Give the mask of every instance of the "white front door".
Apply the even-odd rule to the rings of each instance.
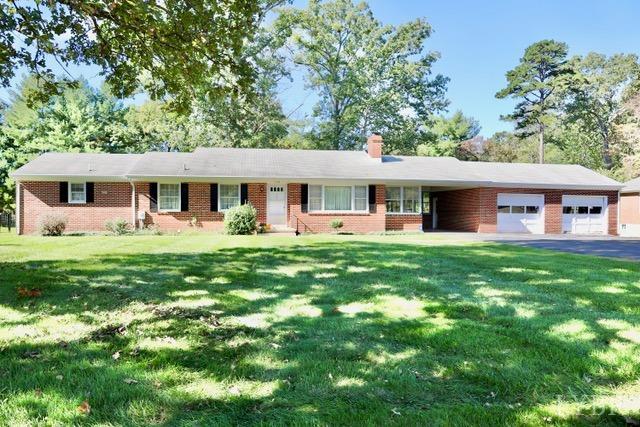
[[[562,200],[563,212],[563,232],[574,234],[607,234],[607,198],[603,196],[563,196]]]
[[[269,184],[268,187],[267,212],[267,224],[278,226],[286,225],[286,187],[282,184]]]
[[[514,194],[504,193],[497,196],[497,232],[502,233],[521,233],[544,234],[544,196],[532,194]]]

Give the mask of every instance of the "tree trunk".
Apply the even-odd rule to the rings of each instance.
[[[604,136],[603,141],[603,153],[602,151],[603,159],[603,165],[605,169],[610,170],[613,168],[613,164],[611,156],[608,136]]]
[[[544,164],[544,154],[545,156],[544,149],[544,131],[545,129],[543,124],[540,124],[539,131],[539,162],[540,164]]]

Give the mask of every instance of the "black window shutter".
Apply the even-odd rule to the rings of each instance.
[[[210,184],[210,209],[213,213],[218,211],[218,185],[217,183],[214,183]]]
[[[158,184],[154,182],[149,184],[150,186],[149,190],[150,206],[150,211],[153,212],[157,212],[158,210],[157,198],[158,194]]]
[[[240,189],[240,200],[241,204],[245,204],[248,203],[248,184],[244,183],[246,184],[241,184]]]
[[[308,212],[308,184],[302,184],[301,186],[300,199],[301,208],[301,212],[306,213]]]
[[[369,208],[369,212],[372,213],[376,213],[377,204],[376,203],[376,185],[369,185],[368,190]]]
[[[181,211],[188,211],[189,209],[189,184],[187,183],[181,183]]]
[[[68,203],[68,182],[59,182],[59,199],[60,203]]]
[[[86,203],[94,203],[94,183],[92,182],[87,182],[86,185]]]

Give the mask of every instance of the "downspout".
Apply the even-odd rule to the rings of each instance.
[[[619,189],[618,191],[617,210],[617,226],[618,236],[620,236],[622,231],[621,225],[620,222],[621,197],[621,193]]]
[[[132,190],[131,200],[132,218],[132,223],[134,230],[137,229],[137,225],[136,206],[136,195],[135,184],[129,178],[128,182],[130,183]]]
[[[15,208],[16,216],[16,234],[19,235],[21,234],[21,220],[20,222],[21,216],[21,210],[20,189],[20,181],[16,179],[16,210]]]

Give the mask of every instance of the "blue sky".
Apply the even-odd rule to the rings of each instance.
[[[435,65],[434,71],[451,78],[447,95],[451,102],[450,112],[460,109],[466,114],[476,118],[482,127],[481,135],[490,136],[496,131],[512,129],[512,125],[499,119],[500,115],[509,113],[514,105],[513,101],[495,99],[494,94],[505,85],[505,72],[515,66],[527,46],[541,39],[550,38],[566,42],[569,46],[571,55],[594,51],[607,54],[622,52],[640,54],[640,1],[624,0],[609,1],[563,0],[512,1],[396,0],[370,0],[369,3],[377,19],[385,23],[397,25],[422,16],[432,25],[435,34],[427,41],[426,48],[440,52],[441,58]],[[283,98],[285,110],[293,108],[305,99],[303,84],[295,83]],[[307,98],[304,109],[309,112],[314,100]],[[306,1],[296,1],[294,5],[304,5]]]
[[[460,110],[477,119],[482,127],[481,135],[490,136],[496,131],[512,129],[511,124],[499,120],[500,115],[510,112],[514,101],[495,99],[494,94],[505,85],[505,72],[516,65],[525,48],[533,42],[546,38],[551,38],[568,43],[571,54],[583,54],[593,51],[609,54],[620,52],[640,54],[640,0],[595,1],[591,0],[483,1],[461,0],[457,1],[415,0],[370,0],[369,3],[376,17],[383,22],[396,25],[422,16],[433,26],[434,34],[427,42],[426,49],[440,52],[441,58],[435,65],[434,72],[443,74],[451,79],[447,95],[451,102],[450,111]],[[282,101],[286,113],[303,104],[292,117],[301,118],[310,113],[316,99],[305,90],[302,75],[294,72],[295,82],[283,85]],[[95,67],[70,67],[75,76],[84,76],[92,85],[100,86],[101,80]],[[0,90],[0,98],[7,99],[6,90]],[[296,0],[295,6],[304,6],[305,0]]]

